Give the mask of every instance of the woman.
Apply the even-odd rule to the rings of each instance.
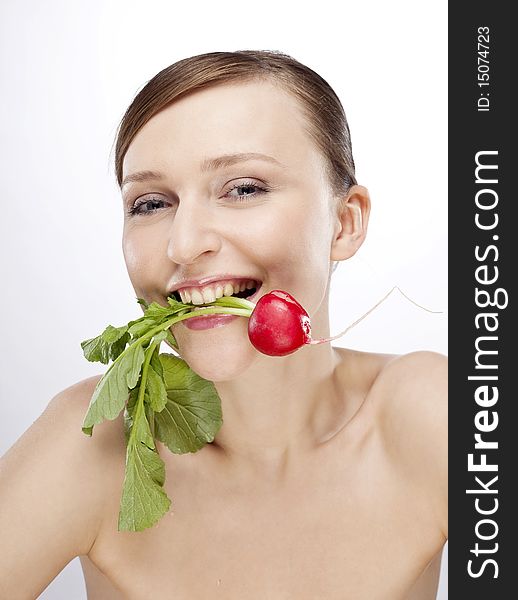
[[[193,454],[175,455],[157,441],[166,469],[165,490],[173,502],[171,511],[153,528],[137,533],[116,531],[125,460],[123,416],[97,426],[92,438],[84,437],[80,426],[99,376],[84,381],[60,393],[2,461],[0,511],[5,547],[11,548],[0,564],[0,580],[5,598],[34,598],[75,555],[81,557],[89,598],[257,599],[395,600],[435,598],[441,549],[446,541],[446,369],[444,356],[423,352],[400,356],[355,352],[326,344],[302,349],[284,358],[271,358],[258,353],[248,342],[245,319],[200,317],[173,326],[180,354],[197,374],[214,382],[221,400],[224,422],[214,441]],[[274,288],[289,291],[310,313],[314,337],[329,337],[328,296],[333,265],[354,255],[365,239],[371,206],[367,190],[356,183],[347,124],[340,102],[328,84],[310,69],[281,53],[248,51],[212,53],[182,60],[156,75],[134,99],[120,126],[116,149],[116,169],[125,215],[122,249],[136,296],[166,305],[169,294],[195,304],[248,289],[252,302]]]

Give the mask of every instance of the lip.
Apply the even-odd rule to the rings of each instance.
[[[220,275],[210,276],[198,279],[188,279],[182,280],[172,285],[169,289],[169,294],[178,291],[180,289],[188,287],[200,287],[217,282],[231,280],[240,280],[244,281],[253,280],[262,284],[261,280],[253,277],[229,274],[218,274]]]
[[[220,327],[238,318],[236,315],[217,315],[211,315],[191,318],[182,322],[189,330],[205,330]]]

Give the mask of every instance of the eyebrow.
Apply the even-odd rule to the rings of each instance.
[[[282,168],[287,168],[274,157],[260,153],[250,152],[248,153],[236,153],[224,155],[218,157],[205,159],[201,163],[200,168],[201,172],[207,172],[215,170],[242,162],[253,160],[260,160],[274,164]],[[121,185],[122,188],[127,184],[133,182],[140,182],[156,180],[160,180],[164,178],[161,173],[148,170],[133,173],[125,177]]]
[[[250,152],[248,153],[238,153],[223,155],[222,156],[210,159],[205,159],[201,164],[201,171],[206,172],[219,169],[223,167],[231,166],[236,163],[254,160],[260,160],[274,164],[283,168],[286,166],[273,157],[260,153]]]
[[[153,180],[160,180],[163,178],[160,173],[148,170],[136,172],[125,177],[122,182],[121,187],[123,187],[129,183],[136,182],[141,182]]]

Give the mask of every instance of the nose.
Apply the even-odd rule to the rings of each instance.
[[[221,238],[214,223],[209,209],[194,199],[189,199],[180,202],[174,216],[170,231],[168,246],[168,258],[177,264],[191,264],[197,261],[204,254],[217,252],[221,246]]]

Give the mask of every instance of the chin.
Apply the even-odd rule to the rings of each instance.
[[[193,371],[203,378],[216,383],[221,382],[229,381],[238,377],[247,371],[256,358],[254,349],[237,358],[228,355],[224,352],[219,352],[215,355],[211,353],[207,354],[206,352],[202,355],[189,356],[189,351],[181,355]]]
[[[179,354],[187,363],[191,369],[201,377],[210,381],[217,382],[229,381],[243,374],[257,359],[258,353],[249,341],[246,332],[239,331],[229,335],[225,335],[223,339],[218,336],[207,336],[201,344],[201,339],[195,340],[190,336],[177,335],[177,341],[179,345]]]

